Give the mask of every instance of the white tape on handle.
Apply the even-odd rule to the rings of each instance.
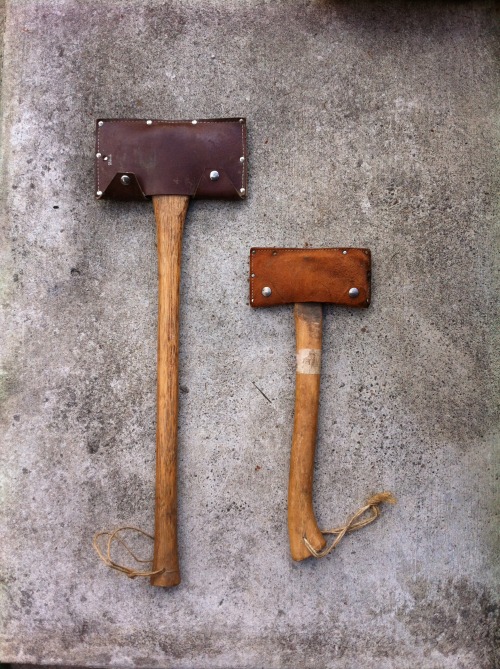
[[[297,374],[319,375],[321,370],[321,349],[304,349],[298,349],[296,356],[297,362]]]

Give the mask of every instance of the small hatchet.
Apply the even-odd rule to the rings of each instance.
[[[322,303],[328,303],[351,307],[368,307],[370,300],[371,256],[369,249],[353,248],[307,249],[285,248],[252,248],[250,254],[250,302],[252,307],[266,307],[294,303],[296,334],[296,390],[294,424],[290,464],[288,502],[288,524],[291,554],[294,560],[301,561],[313,555],[307,543],[318,553],[326,544],[323,534],[319,529],[314,515],[312,498],[314,458],[319,404],[322,338]]]
[[[157,226],[158,268],[159,283],[158,289],[157,415],[155,528],[152,585],[167,587],[180,584],[180,576],[177,543],[177,450],[179,312],[179,298],[182,234],[190,198],[216,198],[238,200],[245,199],[247,192],[246,121],[242,118],[171,121],[127,119],[103,119],[96,122],[96,195],[97,199],[146,200],[152,198]]]

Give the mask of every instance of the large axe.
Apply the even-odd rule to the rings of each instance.
[[[178,404],[179,294],[182,234],[190,198],[245,199],[247,192],[247,176],[246,123],[244,118],[175,121],[127,119],[101,119],[96,122],[96,194],[97,199],[148,200],[152,198],[157,226],[158,266],[158,339],[155,533],[152,585],[167,587],[180,584],[180,576],[177,542],[177,426]]]

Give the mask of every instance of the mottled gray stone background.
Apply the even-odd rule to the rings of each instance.
[[[498,283],[494,273],[495,193],[499,194],[497,162],[498,16],[493,2],[433,2],[292,0],[6,0],[4,63],[1,280],[2,566],[0,659],[5,662],[186,669],[494,669],[497,620],[494,567],[499,545],[495,515],[495,437],[494,320]],[[238,115],[248,117],[250,162],[248,202],[193,202],[186,227],[182,279],[180,450],[180,545],[184,583],[175,590],[154,589],[144,580],[131,581],[103,566],[90,548],[94,531],[130,523],[152,531],[155,427],[156,261],[153,207],[93,200],[94,121],[96,117],[185,118]],[[373,492],[390,488],[400,500],[374,524],[346,539],[329,559],[293,565],[287,552],[286,495],[294,393],[294,327],[291,307],[252,312],[247,297],[248,252],[251,245],[370,246],[374,255],[373,303],[365,312],[326,308],[322,397],[315,478],[315,505],[321,526],[338,525]]]

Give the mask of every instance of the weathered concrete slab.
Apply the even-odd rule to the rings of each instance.
[[[498,69],[495,62],[498,16],[491,2],[439,3],[206,0],[99,2],[17,0],[8,2],[5,40],[2,283],[2,579],[0,658],[5,662],[190,668],[489,669],[495,666],[495,554],[499,554],[495,518],[495,403],[493,330],[497,283],[494,264]],[[184,583],[174,591],[153,590],[143,581],[130,581],[100,565],[90,546],[94,531],[129,523],[151,530],[153,521],[156,289],[154,223],[151,207],[93,201],[93,124],[96,116],[181,117],[246,115],[250,132],[250,195],[247,203],[197,202],[189,209],[182,280],[180,451],[180,536]],[[252,312],[247,299],[247,254],[251,245],[306,246],[370,246],[375,260],[373,306],[363,314],[327,308],[315,503],[322,526],[340,523],[372,492],[390,488],[400,501],[372,526],[347,538],[330,559],[293,566],[289,560],[286,527],[286,489],[293,406],[294,338],[291,308]]]

